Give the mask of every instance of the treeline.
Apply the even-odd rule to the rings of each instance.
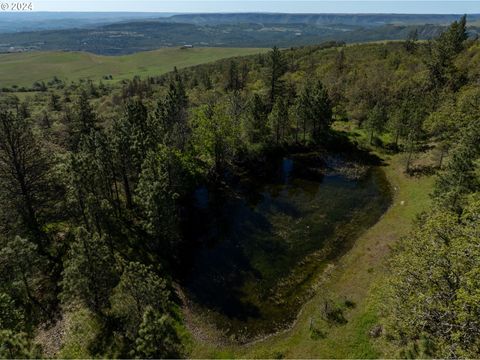
[[[479,296],[480,246],[480,177],[478,173],[478,160],[480,156],[480,119],[477,114],[475,119],[463,128],[451,153],[449,162],[439,174],[432,197],[434,206],[427,214],[423,214],[411,234],[398,244],[391,262],[392,274],[390,278],[386,312],[388,317],[391,333],[404,349],[400,355],[404,357],[422,357],[475,358],[480,354],[480,325],[479,321],[480,305]]]
[[[192,246],[185,235],[194,190],[201,184],[220,189],[228,180],[229,175],[255,162],[268,161],[268,154],[293,148],[328,147],[339,138],[332,129],[333,122],[351,121],[364,128],[372,145],[406,153],[406,171],[413,172],[414,155],[429,143],[439,148],[438,165],[442,170],[436,197],[446,213],[468,229],[472,206],[466,194],[476,192],[475,141],[468,130],[478,117],[480,93],[476,84],[480,71],[474,65],[480,56],[479,42],[468,38],[464,17],[434,41],[420,44],[414,31],[405,42],[346,46],[334,43],[321,46],[281,50],[274,48],[268,54],[225,60],[142,80],[138,78],[118,86],[91,82],[65,84],[57,80],[26,100],[3,95],[0,113],[0,277],[0,356],[5,357],[34,357],[40,354],[33,340],[40,327],[63,324],[65,331],[60,357],[89,357],[93,356],[153,358],[187,356],[189,340],[183,322],[174,285],[185,249]],[[399,285],[393,308],[399,319],[411,319],[408,292]],[[457,338],[452,333],[447,341],[425,325],[425,318],[419,318],[418,325],[437,347],[439,356],[446,356],[443,345]],[[413,331],[405,332],[399,320],[394,329],[405,343],[415,339]],[[476,349],[465,339],[471,357]],[[421,285],[405,281],[415,291]],[[399,254],[415,261],[402,250]],[[444,301],[444,308],[455,305]]]
[[[480,175],[479,170],[480,148],[480,107],[478,87],[468,79],[469,68],[462,68],[461,55],[466,53],[471,55],[471,48],[466,50],[465,20],[452,24],[449,30],[436,40],[429,52],[431,56],[427,63],[430,86],[428,90],[435,101],[433,109],[424,116],[421,131],[430,136],[426,141],[434,141],[439,153],[438,173],[432,196],[432,209],[420,216],[413,231],[396,246],[390,264],[391,273],[386,293],[385,312],[387,320],[387,333],[401,348],[400,357],[411,357],[474,358],[480,355],[480,304],[478,275],[480,270],[480,197]],[[442,165],[446,152],[450,153],[446,165]]]

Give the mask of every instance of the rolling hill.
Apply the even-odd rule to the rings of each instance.
[[[106,75],[112,75],[114,81],[132,77],[136,75],[143,77],[151,75],[158,75],[172,70],[174,66],[181,68],[214,61],[223,58],[248,55],[266,51],[266,49],[256,48],[201,48],[187,49],[169,48],[121,56],[103,56],[82,52],[38,52],[7,54],[0,54],[0,71],[1,87],[16,85],[30,87],[34,81],[47,81],[56,76],[61,79],[67,80],[90,79],[99,79]]]
[[[399,15],[379,14],[375,15],[347,14],[189,14],[161,18],[141,19],[130,21],[123,21],[85,28],[77,28],[0,34],[0,52],[62,50],[83,51],[106,55],[119,55],[151,50],[163,47],[173,47],[189,44],[204,47],[271,47],[275,45],[282,47],[290,47],[317,44],[328,41],[341,41],[349,43],[388,40],[404,40],[412,30],[417,30],[421,39],[431,39],[438,35],[451,20],[459,18],[459,15]],[[480,33],[479,27],[472,26],[468,29],[472,35]],[[468,15],[473,25],[479,19],[479,15]],[[77,26],[72,21],[72,27]]]
[[[343,24],[352,26],[373,27],[383,26],[388,24],[397,25],[413,25],[426,24],[447,25],[453,21],[457,20],[462,14],[372,14],[308,14],[264,13],[207,13],[203,14],[179,14],[166,17],[165,21],[203,25],[247,23],[278,24],[305,24],[322,26]],[[468,21],[480,20],[480,15],[476,14],[468,14]]]

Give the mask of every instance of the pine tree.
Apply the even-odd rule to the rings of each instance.
[[[338,74],[343,74],[346,68],[346,61],[345,52],[343,48],[337,53],[335,60],[335,68]]]
[[[434,193],[434,198],[441,206],[454,211],[460,211],[465,198],[469,194],[480,190],[480,181],[477,174],[477,167],[476,160],[480,158],[480,121],[476,120],[464,129],[462,137],[460,142],[452,152],[451,157],[444,171],[441,172],[436,183]]]
[[[39,296],[42,292],[46,293],[47,289],[44,286],[44,274],[48,264],[47,260],[39,254],[38,247],[33,243],[16,235],[14,239],[6,243],[0,251],[0,274],[4,291],[8,291],[9,295],[23,305],[25,312],[31,322],[34,317],[36,312],[41,311],[44,315],[48,315],[48,309]]]
[[[11,221],[16,221],[15,215],[21,220],[20,226],[16,227],[17,233],[28,235],[39,247],[41,254],[47,254],[47,239],[42,229],[43,218],[45,213],[51,188],[49,175],[51,167],[51,160],[47,160],[47,156],[33,132],[32,125],[28,119],[16,116],[6,110],[0,110],[0,194],[3,204],[8,204]]]
[[[452,23],[447,30],[438,37],[433,43],[431,47],[431,53],[426,64],[428,69],[429,69],[430,81],[434,90],[437,91],[450,82],[450,87],[455,88],[459,85],[458,70],[455,65],[454,62],[455,57],[463,50],[465,41],[468,37],[466,30],[466,16],[463,16],[460,20]]]
[[[97,129],[97,116],[89,102],[89,97],[85,89],[82,89],[79,94],[76,102],[74,108],[74,114],[72,120],[70,124],[68,124],[69,128],[69,133],[70,137],[69,141],[72,149],[76,149],[82,137],[87,135],[93,130]]]
[[[0,358],[5,359],[21,359],[40,358],[41,354],[39,348],[33,345],[28,337],[26,333],[22,332],[16,333],[11,330],[5,330],[1,329],[0,332]]]
[[[12,297],[5,293],[0,293],[0,329],[5,329],[16,330],[24,328],[24,322],[25,318],[23,313],[16,305]]]
[[[188,100],[183,83],[180,77],[177,73],[169,85],[169,89],[163,101],[159,102],[155,114],[155,119],[156,124],[153,128],[157,127],[156,138],[153,139],[154,143],[161,143],[170,146],[174,146],[181,149],[185,146],[189,133],[186,107],[187,109]]]
[[[227,91],[239,91],[241,88],[240,77],[237,63],[235,60],[231,60],[229,64],[227,83],[226,87],[225,87]]]
[[[112,289],[118,278],[115,269],[115,261],[111,251],[104,238],[96,234],[91,234],[82,228],[78,228],[75,234],[75,238],[70,247],[67,258],[65,258],[62,285],[61,300],[66,304],[78,302],[82,303],[89,307],[93,312],[100,313],[106,306]]]
[[[271,129],[272,137],[277,145],[284,139],[285,135],[285,130],[286,126],[289,122],[289,114],[288,107],[286,102],[283,98],[277,100],[269,116],[270,127]]]
[[[111,220],[114,210],[119,210],[118,205],[119,195],[116,186],[116,179],[117,177],[113,160],[113,152],[110,141],[106,137],[103,132],[93,130],[90,134],[82,136],[77,148],[77,152],[70,155],[68,165],[65,176],[66,178],[68,199],[79,216],[83,221],[84,225],[88,231],[97,231],[100,235]]]
[[[374,106],[368,113],[366,122],[366,126],[370,133],[370,143],[372,146],[375,133],[381,133],[384,129],[386,121],[386,110],[383,105],[379,103]]]
[[[125,113],[123,117],[119,117],[114,123],[111,135],[115,166],[122,182],[127,208],[133,208],[133,190],[136,186],[143,162],[149,149],[153,147],[156,136],[157,129],[152,128],[148,116],[147,109],[141,100],[129,101],[125,107]]]
[[[281,78],[285,73],[287,69],[285,61],[283,55],[279,49],[275,46],[269,54],[269,83],[270,87],[269,91],[270,101],[270,110],[273,106],[278,96],[280,96],[283,90],[283,86],[284,84]]]
[[[151,251],[159,251],[161,248],[164,252],[163,256],[169,257],[174,255],[173,249],[178,240],[178,221],[176,205],[176,201],[178,194],[172,186],[175,180],[171,178],[168,165],[169,163],[169,154],[170,150],[165,146],[159,146],[156,151],[149,151],[143,164],[137,188],[135,190],[135,203],[138,204],[143,222],[144,229],[151,235],[154,241],[153,243],[145,242]]]
[[[405,50],[410,53],[414,53],[417,47],[418,35],[418,29],[415,28],[414,30],[410,31],[406,40],[404,44]]]
[[[135,355],[139,358],[153,359],[164,358],[177,358],[182,357],[183,349],[180,344],[180,339],[174,326],[172,319],[166,315],[159,312],[149,307],[145,310],[142,323],[138,332],[138,336],[136,340]]]
[[[50,94],[49,104],[50,110],[55,111],[59,111],[61,110],[60,97],[61,96],[57,95],[53,90]]]
[[[265,141],[268,131],[267,122],[268,114],[268,110],[267,106],[262,99],[259,94],[254,94],[250,102],[250,109],[248,119],[248,128],[250,141],[255,144]]]
[[[318,141],[325,137],[333,120],[332,115],[332,106],[326,90],[321,82],[317,81],[313,87],[310,82],[303,88],[297,101],[298,116],[303,130],[303,141],[305,144],[307,132],[311,131],[311,137],[314,141]]]
[[[110,299],[113,314],[124,320],[125,328],[128,337],[134,339],[141,323],[143,314],[148,307],[150,307],[162,313],[168,312],[170,306],[169,293],[166,282],[156,274],[151,266],[147,266],[137,262],[129,262],[125,267],[118,284],[114,290]]]
[[[193,143],[196,153],[201,154],[202,160],[212,169],[214,177],[222,177],[225,170],[232,161],[235,156],[239,131],[238,130],[239,125],[229,113],[228,105],[224,103],[201,106],[194,113],[192,121],[193,133]]]
[[[312,98],[312,103],[313,107],[312,111],[313,117],[313,137],[315,140],[319,140],[326,135],[331,124],[333,120],[332,117],[332,106],[327,91],[321,82],[318,80],[313,89]]]

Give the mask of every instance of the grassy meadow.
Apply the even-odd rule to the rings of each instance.
[[[190,49],[166,48],[153,51],[143,52],[121,56],[104,56],[81,52],[37,52],[0,54],[0,87],[6,87],[14,85],[29,87],[36,81],[49,81],[55,76],[62,80],[73,81],[84,79],[98,80],[107,75],[113,75],[113,81],[132,78],[136,76],[145,77],[153,75],[159,75],[172,70],[174,66],[182,68],[215,61],[224,58],[249,55],[267,51],[267,49],[257,48],[196,48]]]

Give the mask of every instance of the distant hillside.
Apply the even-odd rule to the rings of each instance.
[[[174,15],[170,13],[112,12],[34,12],[0,12],[0,33],[9,33],[31,31],[51,30],[94,27],[108,24],[116,22],[158,18]]]
[[[182,14],[171,16],[165,20],[183,23],[190,23],[202,25],[245,23],[280,24],[299,24],[320,25],[322,26],[340,24],[365,27],[371,27],[382,26],[387,24],[406,25],[433,24],[442,25],[446,25],[459,18],[462,14],[439,15],[431,14],[293,14],[247,13],[240,13],[220,14]],[[468,15],[468,21],[473,21],[480,20],[480,14]]]
[[[317,44],[329,41],[337,41],[346,43],[405,39],[412,30],[418,29],[420,39],[429,39],[438,35],[447,23],[460,17],[455,15],[356,15],[334,14],[308,14],[302,15],[284,14],[194,14],[192,15],[180,15],[159,19],[148,19],[120,22],[88,28],[12,33],[0,35],[0,52],[8,52],[42,50],[56,50],[85,51],[98,54],[113,55],[127,54],[166,47],[178,47],[185,44],[189,44],[199,47],[271,47],[275,45],[281,47],[290,47]],[[479,23],[480,16],[472,15],[469,19]],[[472,34],[480,32],[477,27],[469,27]]]

